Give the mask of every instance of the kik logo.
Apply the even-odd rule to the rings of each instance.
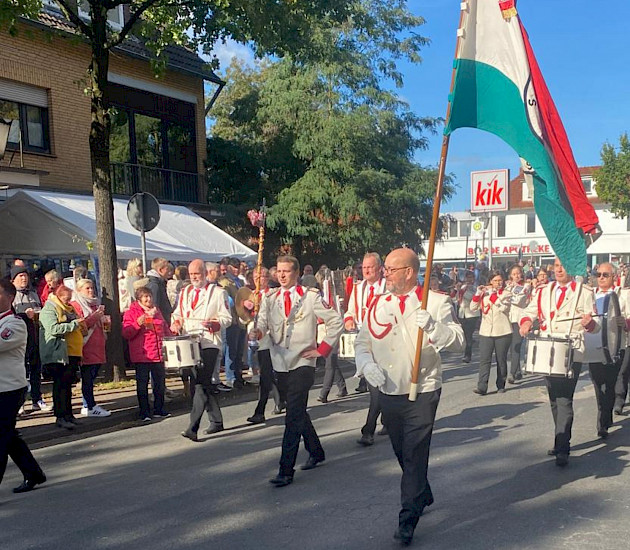
[[[494,179],[493,181],[484,184],[482,181],[477,181],[475,197],[475,206],[499,206],[503,204],[502,194],[505,192],[505,188],[499,185],[498,180]]]

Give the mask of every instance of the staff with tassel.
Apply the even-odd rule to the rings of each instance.
[[[253,226],[259,228],[258,243],[258,252],[256,268],[255,285],[255,290],[253,300],[254,329],[256,329],[258,320],[258,314],[260,306],[260,289],[261,273],[263,261],[264,242],[265,236],[266,206],[265,198],[263,200],[260,210],[256,211],[255,209],[249,210],[247,214]],[[248,342],[249,347],[252,351],[256,351],[259,346],[259,340],[255,339]]]

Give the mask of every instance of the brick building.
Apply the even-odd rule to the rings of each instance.
[[[90,57],[89,47],[74,34],[72,25],[66,21],[51,0],[44,0],[44,7],[37,21],[22,20],[16,37],[0,30],[2,53],[0,57],[0,118],[12,121],[5,158],[0,161],[0,186],[30,186],[74,192],[90,193],[91,187],[91,169],[88,137],[90,124],[90,102],[84,91],[85,76]],[[130,37],[111,53],[109,75],[113,122],[110,156],[113,192],[125,196],[138,191],[151,191],[160,201],[203,205],[207,203],[207,189],[204,174],[206,147],[204,82],[209,82],[221,88],[224,83],[208,69],[196,54],[180,47],[168,47],[169,61],[165,73],[156,79],[149,63],[150,54],[138,39]],[[123,8],[111,12],[111,25],[120,25],[125,16]]]

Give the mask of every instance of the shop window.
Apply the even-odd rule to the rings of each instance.
[[[451,238],[459,236],[458,235],[458,224],[457,220],[453,220],[449,221],[449,235]]]
[[[123,7],[120,5],[112,9],[108,10],[107,17],[108,22],[114,30],[121,30],[124,22]],[[88,2],[84,0],[79,2],[78,14],[81,18],[89,20],[90,18],[90,10]]]
[[[469,237],[471,232],[471,222],[472,221],[469,220],[465,221],[461,221],[460,224],[460,236],[463,237]]]
[[[593,185],[593,179],[590,177],[583,177],[582,180],[582,184],[584,188],[585,193],[588,195],[592,195],[594,186]]]

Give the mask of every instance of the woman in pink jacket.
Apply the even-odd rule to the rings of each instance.
[[[96,417],[105,417],[110,416],[110,412],[96,404],[94,396],[94,382],[100,368],[106,361],[105,343],[106,339],[103,326],[104,307],[96,295],[94,282],[89,279],[81,279],[76,282],[76,287],[71,304],[76,311],[79,317],[84,319],[87,326],[88,332],[83,338],[83,350],[82,363],[80,367],[83,404],[81,411],[81,416]]]
[[[123,336],[129,343],[130,359],[136,371],[137,394],[140,411],[140,418],[146,422],[151,421],[148,393],[149,375],[152,379],[154,402],[153,417],[167,417],[171,415],[164,410],[165,380],[165,369],[162,351],[162,338],[172,334],[159,309],[155,307],[150,289],[146,287],[141,287],[136,290],[135,295],[136,300],[124,314],[123,321]]]

